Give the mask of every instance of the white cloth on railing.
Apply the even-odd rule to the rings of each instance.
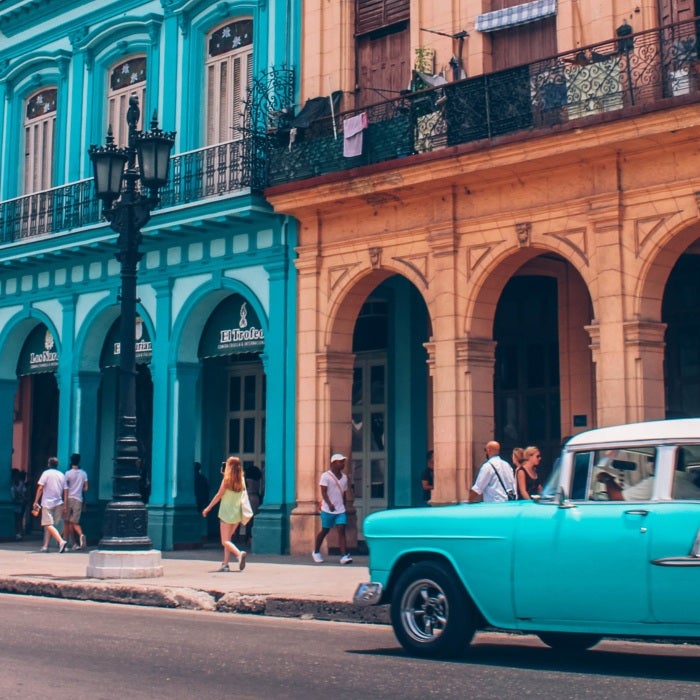
[[[344,136],[343,153],[344,157],[355,157],[362,154],[363,142],[363,130],[368,127],[368,119],[366,113],[362,112],[360,114],[344,119],[343,124],[343,132]]]

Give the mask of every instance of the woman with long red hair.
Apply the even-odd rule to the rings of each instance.
[[[220,502],[218,515],[220,523],[221,542],[224,553],[224,559],[218,571],[226,572],[230,570],[229,565],[231,553],[237,557],[240,571],[244,570],[246,563],[246,552],[237,548],[231,540],[243,519],[242,506],[242,499],[245,488],[245,484],[242,464],[239,458],[231,456],[226,460],[221,485],[208,506],[203,510],[202,515],[206,518],[208,514],[215,505]]]

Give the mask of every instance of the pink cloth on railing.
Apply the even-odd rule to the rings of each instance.
[[[362,154],[363,142],[363,130],[368,127],[368,119],[366,113],[363,112],[355,116],[347,118],[343,121],[344,144],[343,153],[345,157],[354,157]]]

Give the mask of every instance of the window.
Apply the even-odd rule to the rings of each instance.
[[[207,108],[206,133],[207,145],[213,145],[243,138],[244,114],[248,90],[251,86],[253,67],[253,22],[250,18],[227,23],[210,34],[208,38],[208,52],[206,64],[207,96]]]
[[[141,129],[144,122],[143,113],[146,104],[145,100],[146,92],[146,56],[134,56],[111,68],[109,79],[108,112],[108,124],[112,127],[115,144],[124,147],[128,146],[128,128],[126,117],[129,106],[129,99],[132,93],[137,93],[141,115],[136,128]]]
[[[57,101],[57,89],[53,87],[45,88],[31,96],[26,102],[24,124],[24,194],[32,194],[52,187],[53,154],[54,148]]]
[[[409,21],[410,17],[410,0],[356,0],[355,33],[357,37],[356,49],[357,59],[357,84],[360,91],[359,99],[362,106],[394,98],[403,90],[407,89],[411,78]]]
[[[654,470],[656,459],[656,448],[650,447],[634,447],[636,448],[608,449],[593,452],[592,466],[588,483],[588,500],[647,501],[652,498],[654,483]]]
[[[676,455],[676,464],[673,483],[672,494],[673,499],[682,500],[700,500],[700,445],[692,445],[679,448]]]

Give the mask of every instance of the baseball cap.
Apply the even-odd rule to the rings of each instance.
[[[343,454],[339,453],[336,453],[332,455],[330,462],[341,461],[346,460],[346,458]]]

